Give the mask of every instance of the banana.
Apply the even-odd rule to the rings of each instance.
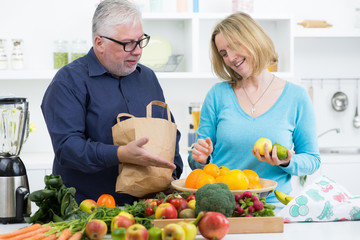
[[[286,194],[277,190],[275,190],[274,193],[278,200],[285,205],[287,205],[293,198],[294,200],[294,197]]]

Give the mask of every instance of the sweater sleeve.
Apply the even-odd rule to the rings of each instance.
[[[301,88],[302,90],[299,97],[297,102],[297,106],[295,112],[296,116],[295,121],[295,128],[293,134],[294,151],[295,153],[292,158],[289,165],[287,167],[283,167],[284,171],[290,174],[298,176],[310,175],[319,169],[321,161],[319,152],[318,147],[316,125],[316,120],[314,110],[310,99],[305,90]]]

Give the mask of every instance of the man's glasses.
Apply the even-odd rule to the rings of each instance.
[[[119,44],[123,46],[125,52],[131,52],[139,45],[140,48],[142,48],[146,47],[149,42],[150,38],[150,36],[146,34],[144,34],[144,38],[141,39],[137,41],[123,42],[118,41],[109,37],[104,36],[100,36],[101,38],[105,38],[109,40]]]

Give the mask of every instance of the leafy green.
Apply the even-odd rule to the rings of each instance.
[[[55,176],[53,174],[44,176],[45,187],[44,189],[32,192],[29,196],[30,201],[34,202],[39,208],[32,216],[24,218],[27,223],[39,223],[43,224],[51,221],[55,222],[59,222],[71,219],[76,219],[81,217],[85,213],[78,208],[78,205],[74,198],[75,192],[76,192],[75,188],[68,188],[64,185],[60,175]]]

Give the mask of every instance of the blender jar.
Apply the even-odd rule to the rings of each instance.
[[[20,153],[23,144],[26,140],[28,136],[29,132],[29,120],[28,103],[25,98],[0,98],[0,157],[5,157],[18,156]]]

